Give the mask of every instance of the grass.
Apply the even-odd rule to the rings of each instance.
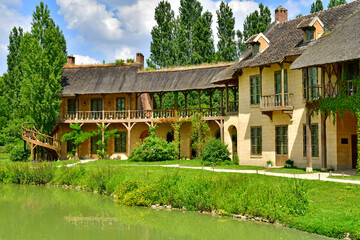
[[[267,169],[266,172],[282,173],[293,174],[310,174],[306,172],[306,169],[300,168],[270,168],[272,169]],[[314,169],[312,173],[322,172],[320,170]]]

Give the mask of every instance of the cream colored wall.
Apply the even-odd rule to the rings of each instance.
[[[260,43],[259,52],[261,52],[268,47],[269,44],[268,43],[263,37],[260,37],[258,41]]]
[[[288,115],[278,111],[273,112],[273,117],[272,121],[268,116],[262,114],[259,105],[250,105],[250,76],[259,74],[259,68],[249,68],[243,69],[243,73],[239,78],[239,100],[240,110],[238,118],[238,152],[241,165],[258,165],[262,166],[266,165],[266,161],[270,160],[275,164],[275,126],[282,125],[288,125],[288,158],[294,160],[296,166],[301,167],[306,167],[306,157],[303,156],[303,126],[306,122],[305,113],[305,102],[302,97],[302,70],[289,70],[290,64],[284,64],[284,68],[287,69],[288,79],[288,92],[294,94],[292,102],[294,107],[293,116],[292,120]],[[327,135],[328,167],[336,168],[336,160],[337,156],[336,149],[336,126],[333,125],[331,120],[327,120]],[[262,78],[262,95],[274,94],[274,72],[281,70],[279,65],[274,64],[263,69]],[[262,155],[251,155],[251,150],[250,127],[262,126]],[[312,119],[312,123],[318,123],[319,128],[319,157],[313,159],[313,168],[321,168],[321,152],[320,117],[316,115]],[[225,141],[229,144],[229,136],[225,136]],[[227,126],[230,124],[227,119],[224,124]],[[321,79],[321,74],[318,70],[319,75],[317,79]]]

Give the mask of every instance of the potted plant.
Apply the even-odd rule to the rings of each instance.
[[[288,159],[287,161],[286,159],[285,166],[285,167],[290,168],[292,168],[294,165],[294,161],[290,159]]]
[[[272,166],[272,162],[273,161],[269,160],[267,162],[267,167],[271,168],[270,167]]]

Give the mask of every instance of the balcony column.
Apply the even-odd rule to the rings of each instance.
[[[307,108],[306,106],[306,153],[307,161],[306,172],[311,172],[313,171],[312,164],[312,151],[311,132],[311,111],[308,106]]]
[[[323,65],[321,68],[321,97],[325,98],[323,97],[325,97],[325,70]]]
[[[327,153],[326,136],[326,124],[327,114],[323,113],[325,114],[321,114],[321,171],[327,171]]]
[[[229,95],[228,82],[226,82],[225,87],[226,94],[225,92],[226,96],[225,94],[226,105],[225,110],[226,114],[228,112],[229,104]]]
[[[201,95],[201,90],[197,90],[198,94],[198,111],[200,114],[201,110],[201,97],[200,99]]]
[[[223,88],[221,88],[220,91],[220,103],[221,109],[220,107],[221,111],[221,115],[223,116],[224,115],[223,106]]]
[[[285,84],[284,77],[284,68],[283,64],[280,64],[281,70],[281,98],[282,106],[285,106],[285,89],[284,82]]]

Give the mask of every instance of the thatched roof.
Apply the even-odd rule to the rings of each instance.
[[[235,65],[230,67],[235,70],[242,68],[251,67],[267,66],[268,65],[281,62],[287,57],[300,55],[315,42],[306,45],[303,41],[303,30],[296,27],[301,23],[301,22],[308,19],[312,19],[317,16],[319,17],[324,25],[325,30],[330,32],[338,25],[342,23],[360,7],[360,0],[357,0],[352,2],[322,11],[304,16],[302,17],[283,22],[275,22],[271,24],[264,34],[270,41],[269,45],[262,53],[252,56],[252,52],[250,48],[244,52],[242,60],[234,64]],[[228,75],[223,75],[221,78],[216,76],[213,80],[222,81],[233,78],[230,70]]]
[[[217,87],[210,82],[215,75],[231,65],[232,64],[226,64],[211,66],[204,66],[197,68],[193,68],[178,70],[151,71],[147,72],[139,72],[140,68],[140,64],[130,64],[132,65],[120,66],[80,66],[64,67],[62,79],[62,95],[91,94],[123,93],[158,92],[179,91],[201,89],[207,89]]]
[[[291,69],[297,69],[312,66],[316,66],[330,63],[339,62],[356,59],[360,59],[360,31],[359,27],[360,21],[360,11],[356,11],[349,19],[339,26],[332,32],[325,37],[309,48],[298,58],[294,62],[291,66]]]

